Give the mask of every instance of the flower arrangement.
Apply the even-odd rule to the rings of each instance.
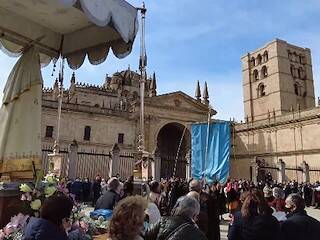
[[[44,177],[39,176],[35,182],[36,183],[25,183],[20,185],[21,200],[25,205],[29,214],[28,216],[21,213],[11,218],[11,220],[0,232],[0,240],[17,240],[22,238],[24,229],[27,223],[29,216],[39,217],[42,204],[46,198],[58,193],[62,193],[71,197],[74,201],[74,205],[70,219],[72,224],[71,228],[69,231],[69,240],[76,239],[87,240],[94,239],[91,237],[105,231],[109,222],[104,221],[103,217],[96,220],[91,219],[86,212],[86,206],[78,203],[74,200],[74,196],[69,192],[64,181],[58,179],[54,174],[49,174]],[[0,190],[3,186],[0,182]]]
[[[27,223],[27,219],[30,217],[28,215],[24,215],[20,213],[19,214],[11,218],[10,222],[1,230],[0,231],[0,239],[3,240],[18,240],[22,239],[23,231],[23,230]]]

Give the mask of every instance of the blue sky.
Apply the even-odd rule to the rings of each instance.
[[[315,95],[318,96],[320,73],[320,0],[314,0],[232,0],[228,1],[224,0],[145,0],[147,11],[146,41],[148,58],[148,74],[151,75],[155,71],[158,78],[158,94],[174,91],[181,90],[194,97],[196,81],[200,80],[202,87],[206,80],[208,84],[211,103],[218,112],[217,118],[228,120],[231,116],[238,120],[243,120],[242,87],[242,77],[240,59],[246,52],[253,50],[276,38],[282,39],[294,44],[310,48],[312,52],[315,83]],[[80,69],[76,71],[77,81],[95,84],[102,84],[106,73],[111,74],[116,71],[126,69],[129,64],[134,71],[138,68],[139,50],[139,38],[137,38],[131,55],[125,59],[119,60],[111,54],[103,64],[96,66],[90,65],[87,61]],[[7,77],[12,67],[17,59],[8,57],[0,52],[0,98],[2,94],[2,90]],[[52,64],[42,70],[46,86],[52,86],[54,79],[51,75]],[[129,0],[135,6],[140,6],[143,1]],[[72,73],[69,69],[66,73],[66,79],[69,80]]]

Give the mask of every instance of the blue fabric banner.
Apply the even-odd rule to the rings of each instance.
[[[209,125],[206,123],[192,124],[192,150],[191,171],[192,177],[199,180],[205,178],[207,183],[213,183],[214,181],[218,181],[224,183],[226,182],[229,175],[229,167],[230,153],[231,137],[230,126],[229,122],[223,121],[211,123]]]

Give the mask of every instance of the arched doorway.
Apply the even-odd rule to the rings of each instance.
[[[161,177],[164,178],[171,177],[173,176],[175,161],[178,152],[178,158],[176,172],[176,177],[185,178],[186,170],[186,159],[185,157],[189,150],[191,145],[191,136],[189,131],[184,125],[177,123],[173,122],[165,125],[161,129],[157,137],[157,145],[161,158]],[[178,148],[181,140],[181,145],[180,149]],[[184,136],[182,135],[185,130]]]

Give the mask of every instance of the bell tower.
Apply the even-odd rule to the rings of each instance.
[[[312,67],[311,54],[310,49],[292,45],[283,40],[275,39],[275,40],[256,50],[247,54],[241,58],[242,63],[244,106],[245,117],[249,122],[265,119],[271,116],[278,116],[291,111],[297,111],[315,107],[314,86]]]

